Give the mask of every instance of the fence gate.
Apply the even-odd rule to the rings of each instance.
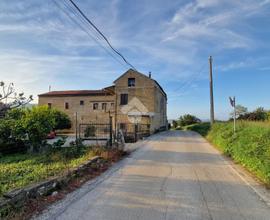
[[[137,123],[139,124],[129,123],[121,123],[117,125],[122,131],[124,136],[125,142],[135,142],[140,139],[144,137],[146,137],[150,135],[150,126],[149,124],[145,124]]]
[[[83,140],[108,140],[111,146],[112,140],[112,136],[113,130],[112,132],[112,127],[111,123],[106,124],[94,123],[89,123],[85,124],[79,124],[79,138]]]

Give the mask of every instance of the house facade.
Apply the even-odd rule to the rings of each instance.
[[[114,85],[100,90],[80,90],[58,91],[53,91],[42,94],[39,95],[39,105],[47,105],[50,107],[58,109],[68,114],[72,122],[72,127],[70,131],[74,133],[76,116],[77,115],[77,124],[90,123],[108,123],[111,116],[113,125],[113,129],[127,129],[130,124],[142,124],[147,125],[151,133],[161,129],[164,130],[167,126],[167,95],[157,81],[151,78],[151,75],[147,76],[137,71],[130,69],[114,81]]]

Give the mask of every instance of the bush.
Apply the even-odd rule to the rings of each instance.
[[[19,120],[22,119],[25,115],[25,111],[26,113],[25,109],[19,108],[15,108],[17,109],[13,109],[7,112],[6,120],[7,119]]]
[[[84,131],[84,136],[87,137],[94,137],[95,136],[96,128],[94,126],[90,126],[90,125],[86,127]]]
[[[31,110],[27,110],[22,122],[29,139],[31,146],[32,151],[39,151],[39,148],[43,145],[43,141],[47,136],[49,132],[53,130],[56,125],[55,118],[52,117],[51,111],[48,107],[44,106],[40,106],[42,107],[35,107]]]
[[[55,109],[53,109],[51,110],[52,118],[54,118],[55,122],[54,130],[58,130],[67,129],[71,128],[71,121],[68,116],[68,115],[63,112],[59,111]]]
[[[8,148],[12,148],[13,145],[16,149],[20,146],[25,147],[23,146],[29,145],[32,151],[38,151],[43,144],[44,146],[44,141],[47,137],[48,133],[56,129],[63,129],[70,128],[71,124],[70,120],[66,114],[59,111],[55,109],[51,109],[46,106],[39,106],[31,109],[16,109],[10,110],[7,114],[5,118],[0,120],[0,152],[8,152]]]
[[[198,123],[202,121],[196,117],[196,116],[188,114],[184,115],[179,118],[179,125],[181,126],[185,126]]]
[[[177,128],[178,124],[176,120],[173,120],[172,122],[172,126],[173,128]]]
[[[0,122],[0,154],[6,154],[20,152],[25,152],[26,150],[26,146],[23,141],[26,137],[25,132],[23,128],[21,123],[17,123],[16,120],[8,119],[1,119]]]
[[[268,119],[268,112],[263,109],[265,108],[260,107],[255,110],[255,111],[243,114],[238,117],[239,120],[243,120],[256,121],[264,121]]]

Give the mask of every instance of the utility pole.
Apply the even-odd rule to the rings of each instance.
[[[209,66],[210,82],[210,119],[211,125],[213,124],[215,119],[214,118],[214,104],[213,89],[213,84],[212,69],[212,56],[210,56],[209,59]]]
[[[236,100],[234,96],[233,100],[234,106],[234,135],[236,131]]]
[[[75,116],[75,127],[76,125],[75,133],[76,131],[75,135],[76,141],[75,139],[76,147],[78,147],[78,114],[76,111]]]

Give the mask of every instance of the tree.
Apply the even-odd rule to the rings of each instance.
[[[50,109],[46,106],[39,106],[29,110],[27,110],[22,122],[29,139],[31,150],[36,152],[39,151],[39,150],[42,145],[45,138],[47,137],[48,133],[52,131],[56,126],[55,118],[53,117],[52,116],[51,109]]]
[[[176,128],[178,125],[177,121],[175,120],[173,120],[172,123],[173,128]]]
[[[54,130],[68,129],[71,128],[71,121],[67,114],[65,114],[65,113],[55,109],[52,109],[51,111],[52,117],[53,117],[55,121],[55,125]]]
[[[20,107],[21,106],[23,106],[31,102],[33,99],[32,95],[30,95],[27,99],[22,91],[22,93],[16,93],[13,82],[7,85],[2,81],[0,83],[0,116],[1,116],[5,115],[8,110]]]
[[[265,111],[263,107],[260,107],[258,108],[254,111],[253,112],[249,112],[239,116],[238,119],[244,120],[257,121],[264,121],[268,119],[268,115],[267,111]]]
[[[193,124],[201,122],[201,120],[196,117],[196,116],[188,114],[184,115],[179,118],[179,124],[180,126],[184,126]]]
[[[66,114],[60,111],[55,109],[51,109],[46,106],[38,106],[31,109],[27,109],[19,108],[8,110],[5,117],[2,119],[0,119],[0,147],[6,148],[6,146],[12,148],[12,146],[29,146],[31,151],[38,152],[43,145],[44,141],[49,133],[50,132],[57,129],[58,130],[63,129],[70,128],[71,124],[70,120]]]
[[[235,109],[236,111],[236,118],[241,117],[239,116],[245,115],[248,111],[249,110],[245,107],[241,105],[236,105]],[[231,112],[231,116],[233,117],[234,116],[234,112]]]
[[[16,109],[12,109],[8,111],[7,110],[6,119],[12,119],[17,120],[22,119],[25,115],[26,112],[25,109],[19,108],[14,108]]]
[[[26,140],[26,133],[21,120],[18,120],[11,117],[6,117],[2,119],[0,119],[0,152],[3,153],[10,153],[15,151],[13,150],[17,150],[14,152],[21,152],[26,150],[26,146],[24,141]]]

